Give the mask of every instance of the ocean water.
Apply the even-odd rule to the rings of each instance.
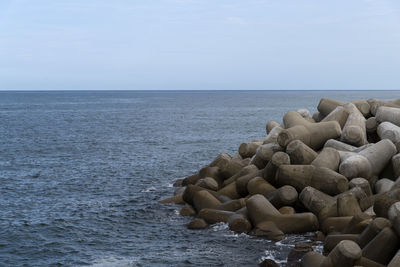
[[[255,266],[264,258],[272,258],[283,263],[293,244],[309,238],[293,235],[276,244],[270,241],[232,233],[225,224],[218,224],[205,230],[187,230],[186,225],[191,219],[177,215],[181,206],[159,204],[158,200],[171,196],[175,189],[171,186],[175,180],[191,174],[208,163],[221,152],[235,153],[240,143],[265,136],[265,123],[270,120],[280,121],[286,111],[307,108],[313,113],[321,96],[345,100],[376,98],[386,100],[400,97],[400,91],[156,91],[112,91],[72,92],[0,92],[0,266]]]

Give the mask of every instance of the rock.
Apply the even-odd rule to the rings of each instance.
[[[300,244],[295,244],[295,247],[289,252],[287,260],[287,267],[291,266],[292,267],[296,266],[300,266],[300,262],[303,256],[309,252],[313,251],[312,247],[312,243],[298,243]]]
[[[279,267],[279,266],[276,262],[271,259],[266,259],[262,261],[259,265],[261,267]]]
[[[208,227],[208,225],[203,219],[197,218],[195,219],[194,219],[188,224],[188,228],[191,229],[203,229]]]
[[[181,212],[179,212],[181,216],[192,216],[196,215],[196,211],[194,210],[192,206],[188,205],[186,205],[179,211]]]
[[[348,240],[344,240],[339,242],[336,246],[329,254],[324,260],[320,266],[323,267],[339,266],[342,267],[350,267],[354,266],[355,261],[361,258],[362,253],[360,247],[353,241]]]

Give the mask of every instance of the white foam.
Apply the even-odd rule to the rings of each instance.
[[[279,254],[281,252],[279,251],[272,251],[268,250],[264,252],[265,254],[266,255],[262,256],[259,262],[261,263],[263,261],[267,259],[270,259],[274,261],[279,264],[286,263],[287,261],[285,257],[285,259],[281,259],[275,254]]]
[[[126,258],[113,256],[106,256],[104,257],[96,260],[90,265],[88,266],[95,267],[112,267],[116,266],[123,267],[131,267],[140,266],[135,262],[137,262],[137,258],[133,257]]]
[[[212,226],[212,230],[215,231],[220,231],[228,229],[229,227],[227,223],[220,222],[220,223],[215,224]]]
[[[149,192],[154,192],[158,190],[156,188],[152,186],[152,187],[147,188],[147,189],[141,191],[146,193]]]
[[[323,254],[323,242],[321,241],[316,242],[317,245],[313,246],[312,247],[314,251],[318,253]]]

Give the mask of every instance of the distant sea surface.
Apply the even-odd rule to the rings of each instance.
[[[315,113],[320,97],[327,97],[344,100],[376,98],[386,100],[400,97],[400,91],[110,91],[72,91],[68,92],[0,92],[0,266],[254,266],[265,258],[272,258],[279,262],[283,262],[294,243],[303,241],[308,238],[294,235],[278,243],[232,233],[225,224],[219,224],[204,230],[187,230],[186,225],[191,219],[179,216],[180,205],[159,205],[158,200],[171,196],[175,190],[172,185],[176,179],[192,174],[215,158],[221,152],[235,153],[242,142],[264,137],[266,123],[270,120],[280,121],[286,111],[306,108]]]

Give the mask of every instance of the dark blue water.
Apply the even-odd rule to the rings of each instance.
[[[132,92],[0,92],[0,266],[191,266],[254,266],[264,257],[273,257],[279,261],[284,261],[292,243],[302,241],[303,237],[293,236],[275,245],[271,242],[234,234],[223,224],[199,231],[188,230],[185,226],[191,219],[178,216],[179,205],[158,205],[157,200],[173,195],[172,183],[178,178],[191,174],[208,163],[220,152],[234,153],[241,142],[265,136],[265,123],[271,119],[279,121],[285,112],[292,109],[307,108],[314,112],[320,98],[324,96],[346,100],[375,97],[382,99],[400,98],[399,91],[346,91],[333,92],[304,91],[164,92]]]

